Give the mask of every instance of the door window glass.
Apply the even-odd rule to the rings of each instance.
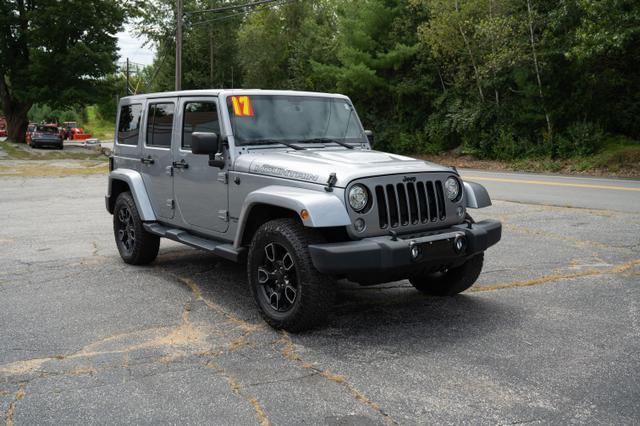
[[[220,128],[218,119],[216,102],[198,102],[189,102],[185,104],[182,137],[182,148],[186,149],[190,149],[191,145],[192,132],[209,132],[220,133]]]
[[[128,145],[138,145],[138,140],[140,123],[142,112],[142,105],[138,104],[132,104],[132,105],[121,106],[118,128],[118,143]]]
[[[173,127],[174,107],[174,103],[158,103],[149,105],[149,113],[148,117],[146,141],[147,145],[161,147],[169,148],[171,144],[171,139]]]

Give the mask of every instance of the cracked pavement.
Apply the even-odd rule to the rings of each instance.
[[[590,423],[633,424],[640,418],[640,219],[635,213],[496,201],[493,207],[475,212],[476,219],[494,217],[504,221],[503,241],[487,252],[484,272],[473,290],[452,299],[421,296],[406,281],[370,287],[340,281],[338,300],[325,327],[298,336],[272,330],[261,321],[247,286],[243,267],[165,240],[158,259],[148,267],[125,266],[117,254],[103,200],[106,181],[102,175],[61,178],[0,178],[0,417],[7,425],[34,424],[163,423],[198,424],[319,424],[344,425],[458,423]]]

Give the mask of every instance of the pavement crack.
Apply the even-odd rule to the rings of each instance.
[[[313,371],[313,372],[300,376],[289,378],[266,381],[250,383],[249,386],[258,386],[262,385],[278,383],[289,382],[297,381],[303,379],[319,375],[320,373],[317,371]]]
[[[271,424],[262,406],[256,397],[246,392],[241,386],[237,379],[220,366],[211,360],[207,365],[207,367],[212,369],[225,378],[230,386],[232,393],[246,400],[251,405],[255,412],[258,422],[260,426],[268,426]]]
[[[621,274],[630,271],[640,264],[640,259],[636,259],[631,261],[616,265],[610,268],[604,269],[592,269],[576,272],[556,273],[528,280],[514,281],[506,283],[501,283],[489,285],[483,285],[469,289],[470,292],[485,292],[512,288],[533,286],[582,277],[596,276],[612,274]]]
[[[317,374],[347,389],[353,398],[376,412],[384,419],[385,423],[392,425],[400,424],[392,418],[387,412],[382,409],[380,405],[374,402],[347,380],[344,376],[336,374],[327,369],[321,369],[306,361],[296,352],[293,342],[286,331],[281,331],[281,338],[274,343],[282,345],[281,353],[284,358],[299,365],[302,368],[313,371]]]
[[[525,227],[521,225],[516,225],[507,223],[503,223],[503,228],[511,232],[554,239],[572,244],[578,247],[593,247],[606,250],[615,250],[632,251],[632,248],[628,246],[616,246],[595,241],[588,240],[584,240],[574,237],[566,235],[563,235],[547,231],[533,229]]]
[[[222,316],[245,332],[250,334],[264,327],[263,325],[253,323],[243,320],[234,314],[229,312],[220,305],[204,297],[201,288],[193,279],[179,276],[170,272],[169,273],[170,275],[189,288],[194,295],[196,300],[202,301],[210,310]]]
[[[5,422],[6,426],[13,426],[14,424],[13,418],[16,406],[18,402],[24,398],[25,394],[24,385],[21,385],[15,395],[13,400],[9,405],[5,413]]]

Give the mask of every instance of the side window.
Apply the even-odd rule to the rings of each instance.
[[[171,146],[171,139],[173,127],[174,107],[174,103],[158,103],[149,105],[149,111],[147,125],[146,144],[149,146],[154,146],[168,148]]]
[[[138,145],[138,140],[142,110],[142,104],[132,104],[132,105],[121,106],[118,128],[118,143],[128,145]]]
[[[182,134],[182,149],[189,149],[191,146],[191,136],[193,132],[211,132],[220,133],[220,127],[217,112],[217,107],[215,102],[210,101],[208,102],[189,102],[185,104]]]

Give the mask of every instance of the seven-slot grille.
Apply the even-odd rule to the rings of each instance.
[[[431,222],[444,221],[446,217],[445,200],[442,182],[438,180],[433,181],[422,181],[380,185],[375,186],[375,195],[377,203],[379,222],[380,228],[385,229]]]

